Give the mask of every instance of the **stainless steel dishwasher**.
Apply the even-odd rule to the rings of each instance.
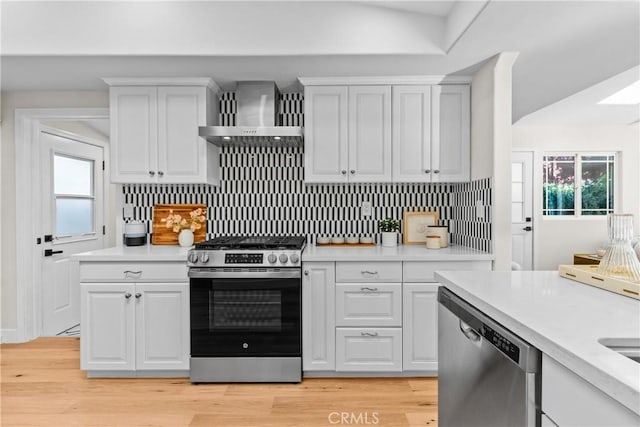
[[[540,386],[541,356],[540,351],[509,331],[444,287],[440,287],[438,294],[439,307],[438,314],[438,419],[440,427],[477,426],[497,427],[504,426],[540,426]]]

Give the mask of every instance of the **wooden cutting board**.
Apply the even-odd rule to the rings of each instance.
[[[204,214],[206,218],[206,205],[202,204],[159,204],[153,206],[152,239],[151,243],[155,245],[178,245],[178,233],[173,232],[171,228],[166,228],[166,223],[160,221],[169,215],[172,209],[174,214],[179,214],[184,217],[188,217],[191,211],[199,208],[203,209]],[[206,221],[194,234],[194,243],[198,243],[204,241],[206,236]]]

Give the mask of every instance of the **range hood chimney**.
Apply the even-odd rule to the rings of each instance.
[[[206,138],[210,142],[219,146],[235,146],[244,147],[248,146],[267,147],[298,147],[303,145],[303,128],[296,126],[280,126],[279,104],[279,91],[274,81],[242,81],[237,83],[236,98],[237,105],[236,114],[236,126],[209,126],[199,127],[199,135]]]

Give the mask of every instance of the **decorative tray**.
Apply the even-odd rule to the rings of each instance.
[[[565,278],[576,281],[623,295],[631,298],[640,299],[640,284],[621,279],[616,277],[606,276],[597,273],[598,265],[559,265],[559,271],[560,275]]]

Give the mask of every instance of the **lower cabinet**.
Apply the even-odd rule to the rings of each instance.
[[[190,338],[189,323],[189,283],[153,283],[81,283],[81,369],[89,371],[165,371],[170,370],[183,371],[189,369]]]
[[[547,426],[603,426],[640,426],[640,417],[632,411],[585,380],[548,355],[543,354],[542,365],[542,397],[541,407],[543,414],[543,419]]]
[[[403,353],[403,371],[426,371],[437,372],[438,366],[438,350],[437,346],[438,340],[438,308],[437,295],[439,283],[403,283]]]
[[[344,373],[352,372],[356,373],[403,372],[407,374],[436,375],[438,370],[437,350],[438,310],[437,295],[439,284],[435,281],[434,272],[438,270],[490,270],[492,261],[424,261],[352,262],[339,261],[335,262],[304,262],[303,267],[303,371],[327,376],[327,372]]]

